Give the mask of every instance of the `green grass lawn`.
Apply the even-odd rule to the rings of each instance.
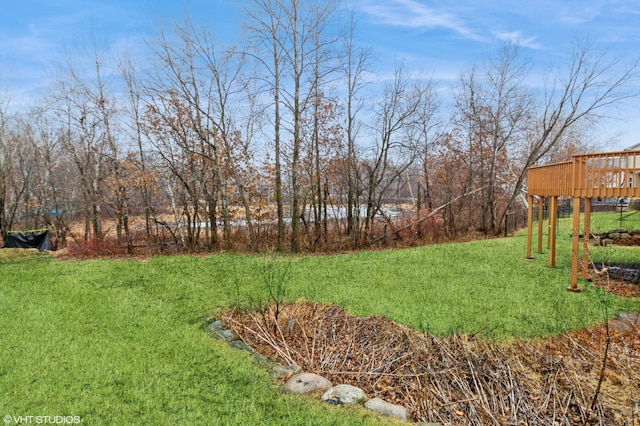
[[[161,424],[282,425],[378,424],[382,420],[362,410],[331,407],[305,398],[281,395],[265,371],[249,356],[210,338],[204,330],[208,317],[230,306],[256,306],[271,299],[335,302],[357,316],[379,314],[440,336],[453,332],[477,333],[484,338],[529,338],[560,333],[592,324],[623,310],[640,311],[640,300],[621,300],[582,280],[583,293],[567,292],[570,266],[570,231],[568,218],[559,226],[557,268],[547,268],[547,251],[533,260],[524,260],[526,237],[522,232],[512,238],[431,246],[395,251],[366,252],[328,257],[269,257],[222,254],[208,257],[158,257],[145,262],[124,260],[58,261],[49,256],[25,252],[20,256],[0,254],[0,416],[80,416],[83,424]],[[639,261],[640,248],[593,247],[592,258],[597,261]],[[595,231],[618,226],[618,216],[595,214],[592,221]],[[624,226],[640,229],[640,215],[630,216]]]

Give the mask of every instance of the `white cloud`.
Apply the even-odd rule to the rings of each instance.
[[[494,32],[494,36],[500,40],[511,43],[514,45],[527,48],[538,50],[542,50],[543,48],[542,44],[541,44],[536,41],[537,37],[536,36],[524,38],[521,31],[512,31],[510,32]]]
[[[452,31],[466,38],[475,40],[481,38],[472,31],[458,18],[454,15],[448,12],[427,6],[415,0],[388,0],[384,2],[368,1],[359,5],[363,12],[379,19],[383,24],[424,30],[435,29],[444,29]]]

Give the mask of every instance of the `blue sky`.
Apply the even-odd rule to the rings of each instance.
[[[568,62],[572,44],[576,39],[586,37],[630,61],[640,57],[640,0],[531,0],[523,1],[487,0],[349,0],[360,17],[359,28],[363,41],[373,47],[379,73],[390,72],[395,62],[402,62],[407,69],[419,70],[446,88],[454,85],[460,73],[474,60],[479,60],[506,41],[520,45],[541,75],[549,67]],[[114,50],[142,51],[145,39],[152,38],[160,26],[181,19],[187,11],[195,20],[208,24],[214,33],[226,42],[234,42],[239,31],[243,1],[208,0],[13,0],[3,2],[0,18],[0,89],[11,93],[13,105],[28,103],[47,87],[53,73],[53,67],[60,62],[63,55],[89,34],[96,34],[102,45]],[[640,141],[640,99],[634,99],[624,108],[611,113],[615,118],[604,122],[595,139],[603,141],[614,140],[606,149],[621,149]]]

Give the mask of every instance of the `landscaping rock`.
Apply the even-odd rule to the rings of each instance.
[[[322,401],[326,402],[333,405],[352,404],[357,404],[366,402],[368,398],[362,389],[348,384],[341,384],[328,389],[322,396]]]
[[[618,315],[616,317],[610,324],[612,329],[624,334],[628,334],[635,333],[640,325],[640,314],[636,313],[625,312]]]
[[[217,331],[225,328],[224,325],[223,321],[217,320],[215,320],[209,324],[208,329],[210,331],[215,333]]]
[[[640,321],[640,314],[635,312],[621,312],[623,313],[619,313],[616,317],[617,320],[625,321],[633,323],[639,323]]]
[[[239,340],[239,337],[234,331],[226,329],[220,329],[215,331],[214,335],[219,338],[227,342],[231,342],[234,341]]]
[[[367,401],[364,405],[367,408],[378,413],[388,416],[391,416],[399,419],[403,421],[410,421],[410,419],[406,408],[402,406],[390,403],[385,401],[380,398],[376,397]]]
[[[237,349],[241,350],[255,356],[259,354],[244,342],[240,340],[234,340],[229,342],[229,345],[234,348]]]
[[[280,364],[275,363],[271,367],[271,371],[270,375],[273,380],[282,379],[288,379],[294,375],[301,373],[302,371],[301,367],[297,365],[291,365],[287,366]]]
[[[332,387],[332,383],[327,379],[314,373],[301,373],[292,377],[283,385],[282,390],[285,392],[296,394],[304,394],[318,392],[324,392]]]
[[[638,245],[640,242],[640,230],[629,230],[621,228],[616,229],[600,233],[592,233],[593,236],[597,245],[612,245],[612,244],[629,246]]]

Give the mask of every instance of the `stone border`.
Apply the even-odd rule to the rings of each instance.
[[[300,395],[305,394],[321,394],[320,398],[323,402],[333,405],[361,405],[370,410],[382,415],[392,417],[405,422],[413,422],[406,408],[400,405],[390,403],[379,398],[369,399],[362,389],[348,384],[339,384],[334,386],[328,379],[314,373],[303,372],[298,365],[287,366],[261,355],[241,340],[235,332],[227,327],[225,322],[212,317],[206,321],[206,330],[210,336],[228,343],[232,348],[246,352],[253,356],[259,362],[267,365],[270,370],[270,377],[274,380],[287,380],[281,387],[282,392]],[[441,426],[434,423],[422,423],[417,424],[424,426]]]
[[[595,244],[600,246],[615,245],[636,246],[640,245],[640,230],[630,230],[623,228],[619,228],[611,230],[605,232],[597,233],[592,232],[591,235],[595,240]]]

